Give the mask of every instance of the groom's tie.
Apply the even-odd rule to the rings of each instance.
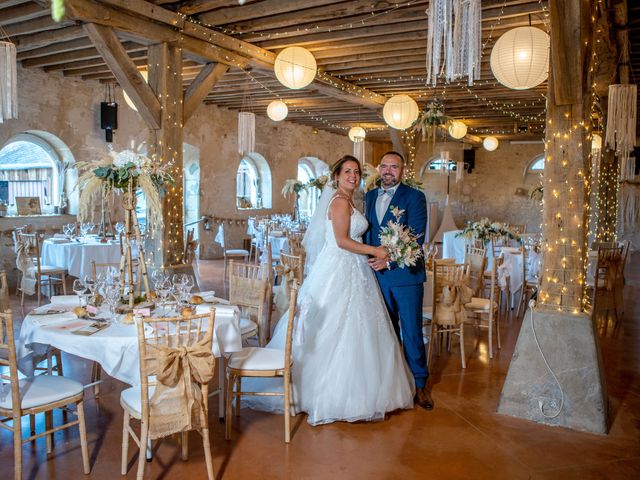
[[[393,196],[395,192],[395,187],[385,191],[381,186],[378,191],[378,196],[376,202],[376,213],[379,225],[381,224]]]

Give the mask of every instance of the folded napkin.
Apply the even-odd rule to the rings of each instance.
[[[274,231],[269,232],[269,235],[275,237],[281,237],[285,234],[281,231],[277,230],[272,230]]]
[[[39,326],[46,326],[63,322],[72,321],[78,318],[74,313],[70,312],[65,312],[61,313],[57,313],[48,315],[36,316],[32,316],[30,317],[35,324]]]
[[[240,311],[237,306],[218,304],[214,306],[215,310],[216,317],[220,317],[224,316],[228,317],[232,317],[237,314],[239,317]],[[201,304],[196,306],[196,314],[201,314],[208,313],[212,305]]]
[[[201,296],[206,303],[223,304],[229,304],[229,301],[225,299],[218,297],[214,296],[215,291],[207,291],[203,292],[199,292],[197,295]]]
[[[53,235],[54,240],[55,239],[67,239],[67,235],[61,233],[57,233]]]
[[[60,307],[74,307],[79,306],[79,301],[77,295],[60,295],[56,296],[51,296],[51,306]]]
[[[65,244],[70,243],[70,240],[66,238],[51,238],[47,240],[55,244]]]

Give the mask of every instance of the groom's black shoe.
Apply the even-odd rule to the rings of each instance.
[[[434,403],[430,393],[426,386],[424,387],[416,389],[416,394],[414,399],[414,403],[427,410],[433,410]]]

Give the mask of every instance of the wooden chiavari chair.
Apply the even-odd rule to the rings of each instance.
[[[467,317],[473,320],[476,328],[487,328],[488,332],[489,358],[493,358],[493,343],[494,331],[497,341],[497,348],[501,349],[501,343],[499,323],[499,309],[500,301],[499,297],[501,292],[497,283],[497,266],[495,261],[490,269],[491,274],[489,286],[489,292],[488,299],[483,296],[474,296],[469,303],[465,305],[467,312]],[[484,288],[481,292],[484,293]]]
[[[267,276],[260,265],[236,262],[232,260],[229,265],[229,302],[242,310],[240,324],[243,340],[257,335],[258,344],[262,346],[266,344],[270,303],[271,285]]]
[[[209,313],[196,315],[164,318],[143,317],[137,324],[141,384],[127,389],[121,392],[120,403],[123,408],[123,428],[121,474],[127,475],[129,436],[138,445],[139,453],[136,478],[140,480],[144,477],[145,453],[149,440],[165,436],[162,432],[154,433],[152,424],[154,415],[160,417],[164,416],[154,405],[154,395],[157,389],[161,388],[160,382],[167,373],[158,357],[162,354],[172,355],[184,349],[189,353],[196,349],[201,351],[193,354],[201,355],[204,351],[212,354],[201,361],[206,363],[206,369],[195,372],[195,363],[187,358],[181,361],[191,364],[191,378],[187,388],[194,384],[195,401],[198,405],[197,412],[199,423],[191,428],[198,430],[202,437],[208,480],[214,480],[208,422],[208,384],[215,372],[215,359],[211,350],[215,311],[212,307]],[[182,459],[187,461],[188,453],[187,430],[181,430],[182,448]],[[141,422],[140,435],[136,435],[131,425],[131,417]],[[176,414],[192,415],[192,412],[170,411],[165,414],[173,418]],[[171,405],[165,397],[157,398],[158,404]],[[151,327],[152,333],[145,332],[145,326]],[[186,368],[186,364],[182,364],[182,369]],[[207,375],[202,379],[202,373]]]
[[[22,479],[22,444],[45,436],[47,453],[51,453],[53,449],[53,432],[65,429],[78,425],[79,431],[84,474],[90,473],[84,412],[84,394],[83,385],[76,381],[62,376],[42,375],[26,378],[18,378],[18,372],[12,313],[8,310],[0,314],[0,353],[6,352],[6,356],[0,354],[0,391],[7,393],[0,396],[0,427],[13,432],[14,460],[14,478],[18,480]],[[45,431],[37,434],[33,430],[29,437],[23,439],[21,418],[25,415],[34,416],[41,413],[45,414]],[[62,408],[75,404],[77,420],[69,421],[57,427],[53,426],[53,410]],[[4,422],[12,422],[12,426],[7,426]]]
[[[283,396],[284,405],[285,443],[290,443],[291,435],[291,424],[290,426],[292,388],[291,381],[292,355],[292,340],[297,298],[298,286],[293,282],[290,295],[289,312],[286,334],[285,349],[281,350],[270,348],[248,347],[239,352],[232,353],[228,363],[227,372],[228,379],[227,386],[225,430],[225,438],[230,441],[232,422],[232,403],[235,398],[235,413],[239,415],[242,395],[252,395]],[[281,377],[283,381],[283,392],[250,392],[242,391],[241,377]]]

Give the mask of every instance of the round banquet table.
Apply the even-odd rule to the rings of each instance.
[[[91,261],[98,263],[119,263],[121,257],[120,246],[119,242],[109,243],[102,243],[92,238],[85,240],[72,240],[68,241],[53,239],[47,239],[42,243],[41,262],[44,265],[67,269],[69,275],[82,279],[87,275],[92,276]]]
[[[79,319],[70,311],[79,304],[77,296],[67,296],[52,297],[52,303],[38,308],[28,314],[22,323],[17,344],[17,353],[19,368],[28,374],[33,367],[32,357],[36,358],[46,352],[48,344],[65,352],[99,363],[103,370],[111,376],[130,385],[140,384],[137,330],[136,325],[116,323],[89,336],[77,335],[71,332],[76,329],[93,323],[93,321]],[[242,350],[242,341],[240,327],[240,311],[236,306],[216,304],[214,306],[216,312],[212,346],[213,353],[217,357],[229,353]],[[205,303],[196,308],[197,313],[206,313],[212,305]],[[52,310],[64,311],[64,313],[42,314]],[[100,311],[98,317],[108,317],[108,313]]]

